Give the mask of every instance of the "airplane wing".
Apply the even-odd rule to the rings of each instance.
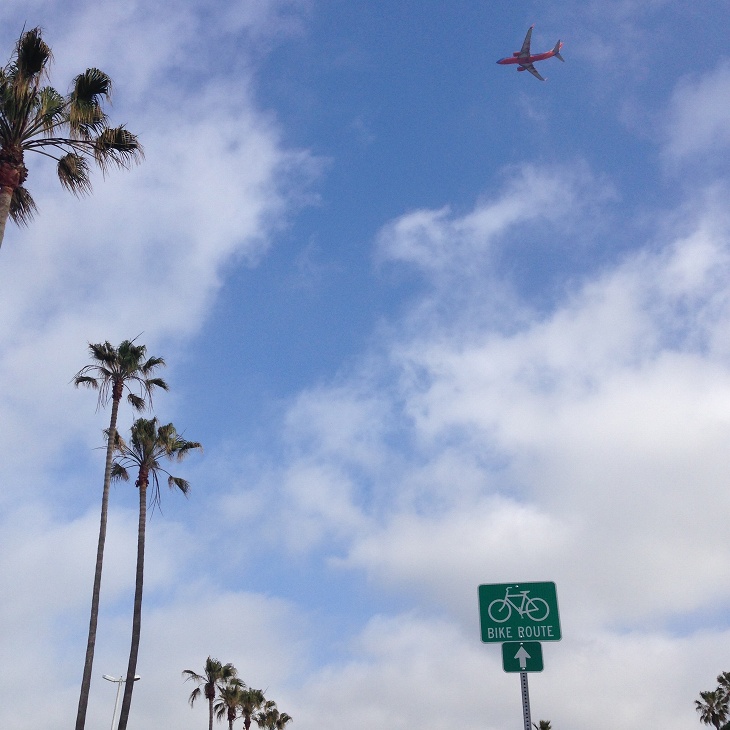
[[[546,79],[541,76],[532,63],[526,64],[521,64],[518,70],[526,70],[530,72],[533,76],[542,81]]]
[[[531,34],[534,26],[530,26],[525,37],[521,50],[519,53],[519,57],[529,57],[530,55]]]

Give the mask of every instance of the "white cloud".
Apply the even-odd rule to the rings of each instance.
[[[572,215],[576,215],[590,202],[578,195],[582,186],[593,183],[596,202],[606,199],[610,192],[604,183],[594,180],[582,165],[553,170],[531,165],[525,165],[505,176],[502,192],[493,199],[480,201],[473,211],[463,215],[456,215],[449,208],[416,211],[406,214],[385,226],[379,234],[378,247],[379,259],[387,261],[409,262],[432,273],[457,270],[461,276],[468,276],[480,271],[482,261],[492,253],[492,247],[516,225],[539,219],[544,223],[557,220],[566,225]]]
[[[551,578],[561,584],[572,623],[594,631],[616,625],[663,627],[681,615],[730,601],[730,584],[717,575],[730,556],[722,519],[730,507],[725,486],[730,476],[723,445],[730,436],[730,392],[725,332],[730,321],[730,303],[726,294],[730,229],[718,197],[710,194],[691,212],[692,218],[670,241],[633,254],[566,293],[551,311],[525,319],[522,312],[508,329],[465,311],[453,329],[435,322],[423,331],[408,320],[388,337],[389,359],[372,359],[347,383],[300,398],[294,410],[297,442],[305,445],[309,463],[339,465],[333,479],[318,477],[329,495],[339,492],[348,509],[319,512],[323,531],[351,525],[345,558],[334,563],[364,569],[373,582],[403,592],[415,592],[461,616],[476,583]],[[427,268],[429,277],[440,282],[445,269],[467,267],[467,257],[452,253],[463,241],[471,252],[490,236],[475,236],[473,220],[504,208],[485,202],[462,218],[426,210],[390,225],[380,243],[397,257]],[[305,521],[313,480],[287,481],[286,506]],[[466,275],[461,282],[468,298],[480,289],[481,278]],[[497,212],[490,224],[498,231],[504,218]],[[434,300],[451,294],[437,288],[429,296]]]
[[[385,724],[395,728],[421,727],[436,728],[452,724],[467,728],[501,728],[520,725],[522,715],[519,676],[502,672],[500,645],[480,645],[473,635],[459,631],[449,622],[407,614],[390,618],[375,616],[355,642],[358,658],[329,667],[311,679],[303,688],[299,720],[306,726],[338,727],[345,723],[357,729]],[[569,642],[543,643],[545,672],[529,676],[532,720],[549,719],[554,725],[572,730],[582,727],[636,727],[657,725],[676,730],[697,722],[692,703],[695,693],[686,691],[688,686],[711,686],[715,676],[704,667],[709,661],[722,662],[720,647],[727,633],[707,634],[679,641],[659,634],[623,635],[601,634]],[[317,711],[326,705],[326,717]],[[651,677],[651,690],[647,690],[647,677]]]
[[[664,151],[665,156],[672,162],[691,160],[701,156],[703,160],[715,156],[730,145],[730,62],[723,60],[718,63],[714,69],[700,76],[694,75],[681,79],[674,90],[666,117]]]

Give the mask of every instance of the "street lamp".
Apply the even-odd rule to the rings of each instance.
[[[103,678],[111,682],[117,683],[117,690],[112,721],[111,730],[114,730],[116,723],[117,712],[120,693],[122,685],[126,682],[126,678],[122,676],[118,678],[105,674],[104,673]],[[141,677],[135,674],[134,681],[138,681]]]

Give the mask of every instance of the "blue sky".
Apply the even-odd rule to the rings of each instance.
[[[27,230],[9,226],[0,253],[0,506],[0,578],[7,589],[1,606],[0,681],[6,689],[0,725],[21,730],[55,718],[73,723],[85,645],[103,468],[99,444],[109,415],[68,382],[86,362],[86,343],[135,337],[166,359],[171,392],[155,399],[155,412],[206,448],[176,469],[193,487],[189,501],[168,493],[149,525],[142,644],[131,721],[134,727],[201,728],[207,713],[188,707],[182,669],[200,669],[209,654],[236,664],[247,683],[267,689],[300,728],[502,728],[520,722],[518,677],[502,672],[499,648],[479,642],[476,587],[481,583],[555,580],[561,607],[563,641],[544,645],[545,672],[530,677],[534,719],[549,719],[557,729],[699,726],[692,702],[727,666],[730,606],[727,443],[730,438],[730,234],[728,162],[730,143],[730,59],[726,52],[727,3],[631,0],[536,3],[255,0],[248,2],[6,2],[0,10],[0,44],[7,58],[21,28],[41,25],[55,55],[51,82],[61,90],[84,67],[99,66],[115,79],[111,117],[140,135],[147,159],[135,170],[95,176],[93,196],[79,200],[63,192],[45,160],[30,160],[28,184],[40,211]],[[110,722],[115,688],[100,677],[126,670],[133,593],[136,491],[120,484],[112,497],[89,727]],[[535,52],[564,40],[564,65],[551,58],[540,65],[546,84],[494,62],[517,49],[532,22]]]

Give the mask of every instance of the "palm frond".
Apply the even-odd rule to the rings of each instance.
[[[51,49],[42,38],[42,32],[39,26],[21,34],[16,46],[15,61],[12,65],[11,75],[17,80],[27,83],[37,80],[43,73],[52,57]]]
[[[66,100],[57,90],[50,86],[46,86],[40,90],[36,98],[36,107],[35,118],[33,122],[27,129],[25,134],[26,138],[40,131],[47,135],[51,133],[54,128],[63,123],[66,117]]]
[[[141,366],[140,370],[145,374],[156,368],[160,366],[164,366],[166,361],[161,357],[151,357]]]
[[[159,388],[168,392],[169,386],[166,381],[161,378],[148,378],[144,381],[145,383],[145,388],[148,392],[151,400],[151,388]],[[158,358],[163,363],[162,358]]]
[[[96,68],[90,68],[74,78],[73,89],[69,96],[68,107],[68,114],[69,126],[73,135],[85,139],[91,139],[92,135],[101,133],[107,125],[107,117],[101,106],[102,100],[110,98],[111,87],[112,83],[110,77],[102,71]]]
[[[108,169],[110,163],[123,168],[129,168],[133,163],[141,161],[144,156],[143,149],[136,136],[131,133],[122,126],[112,128],[106,127],[94,141],[94,148],[93,152],[96,162],[104,173]]]
[[[74,152],[70,152],[59,159],[57,165],[57,173],[62,186],[76,195],[87,194],[91,192],[91,185],[88,164],[84,157]]]
[[[16,224],[21,225],[28,225],[37,210],[37,207],[32,197],[26,188],[21,185],[15,188],[11,200],[9,215]]]
[[[93,104],[100,105],[102,98],[108,101],[111,97],[112,82],[110,77],[100,69],[92,67],[75,77],[71,94],[71,103]]]
[[[82,385],[94,389],[98,389],[99,385],[97,379],[93,377],[77,374],[73,380],[75,386],[77,387]]]
[[[189,699],[189,703],[192,707],[197,699],[201,696],[202,692],[200,687],[196,687],[191,693]],[[188,677],[189,679],[193,677]]]
[[[189,493],[190,489],[190,484],[186,480],[179,477],[175,477],[169,474],[168,479],[168,486],[173,490],[176,486],[186,497]]]
[[[92,358],[93,359],[108,365],[114,363],[117,357],[116,349],[108,340],[103,343],[89,343],[89,353]],[[86,366],[90,368],[94,366]]]
[[[129,475],[127,469],[118,462],[112,463],[111,478],[114,481],[129,481]]]
[[[187,441],[183,439],[180,439],[177,444],[174,456],[177,461],[182,461],[190,451],[203,451],[203,447],[201,443],[197,442]]]
[[[127,397],[127,400],[134,409],[138,411],[143,411],[146,407],[146,403],[144,399],[134,393],[130,392]]]

